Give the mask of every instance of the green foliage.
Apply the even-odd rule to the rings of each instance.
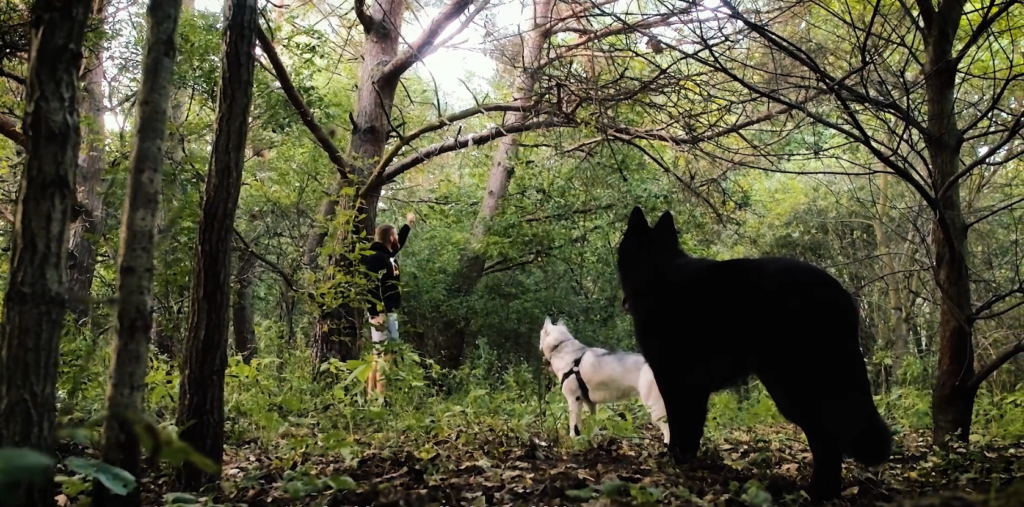
[[[41,476],[45,477],[47,471],[52,470],[55,464],[53,458],[32,449],[20,448],[0,448],[0,492],[3,486],[7,486],[25,481],[32,481]]]
[[[113,493],[120,495],[125,495],[134,490],[137,485],[135,477],[122,469],[97,460],[72,456],[64,460],[64,465],[71,471],[76,472],[90,480],[98,480]]]

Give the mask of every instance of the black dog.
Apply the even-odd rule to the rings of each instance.
[[[757,376],[774,400],[782,415],[805,431],[815,464],[808,493],[814,500],[826,500],[839,495],[842,485],[841,464],[844,455],[871,467],[888,461],[892,444],[891,432],[873,403],[868,376],[858,339],[859,318],[856,303],[842,284],[819,267],[797,260],[781,258],[738,259],[722,261],[689,257],[680,247],[672,215],[666,211],[652,229],[639,206],[632,211],[624,237],[618,247],[618,272],[625,297],[623,304],[633,319],[636,341],[651,367],[664,399],[671,436],[669,451],[678,465],[696,456],[703,433],[710,394]]]

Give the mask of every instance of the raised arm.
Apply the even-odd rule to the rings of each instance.
[[[412,227],[415,222],[415,214],[411,211],[407,216],[407,224],[402,226],[398,233],[398,248],[396,252],[401,250],[405,244]]]

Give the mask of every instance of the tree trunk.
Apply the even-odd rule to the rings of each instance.
[[[188,90],[175,87],[172,92],[170,111],[170,120],[171,130],[167,134],[164,147],[171,171],[180,170],[187,154],[187,147],[186,138],[181,132],[187,117],[189,102],[189,95]],[[154,324],[152,334],[152,343],[158,352],[173,361],[178,357],[182,343],[180,335],[172,324],[182,317],[180,312],[175,311],[173,316],[167,314],[166,309],[159,309],[154,315]],[[194,0],[183,0],[180,11],[182,16],[187,16],[191,14],[194,8]],[[157,215],[157,231],[162,231],[165,218],[162,206]],[[168,189],[173,192],[179,189]]]
[[[937,377],[933,392],[933,443],[943,447],[948,436],[967,442],[970,432],[976,390],[969,384],[975,375],[972,327],[969,319],[972,313],[971,290],[968,274],[967,228],[963,218],[959,184],[953,181],[960,169],[959,157],[964,138],[958,127],[955,103],[957,67],[953,55],[953,46],[963,7],[962,0],[944,0],[933,14],[931,23],[926,29],[926,78],[925,89],[929,135],[927,148],[932,167],[931,181],[939,206],[933,224],[933,245],[935,252],[935,278],[940,295],[939,340],[939,355]]]
[[[69,265],[69,308],[78,323],[83,324],[88,318],[92,307],[90,298],[96,262],[97,243],[103,232],[103,198],[101,190],[106,165],[105,154],[105,108],[103,87],[105,76],[102,48],[98,48],[95,52],[88,55],[85,64],[86,72],[84,76],[82,110],[85,151],[79,166],[76,180],[77,206],[77,218],[71,229]],[[93,17],[102,25],[105,20],[105,0],[96,0],[93,9]]]
[[[249,250],[240,253],[241,260],[238,264],[235,278],[237,284],[233,309],[233,325],[235,348],[236,352],[242,354],[243,362],[248,365],[256,354],[256,347],[254,323],[254,314],[252,306],[254,276],[258,260]]]
[[[294,322],[295,307],[296,301],[294,293],[286,284],[282,283],[282,293],[281,297],[282,309],[282,319],[285,323],[286,327],[285,343],[290,346],[296,345],[296,338]]]
[[[121,235],[118,280],[118,328],[107,393],[107,416],[104,426],[103,462],[122,468],[137,478],[141,476],[141,447],[133,422],[142,417],[148,359],[149,336],[153,328],[152,297],[156,219],[160,204],[161,167],[176,53],[175,34],[179,17],[181,0],[151,0],[148,10],[148,30],[139,95],[137,121]],[[93,481],[94,504],[98,507],[120,506],[132,507],[141,505],[140,489],[136,488],[125,496],[113,494],[99,481]]]
[[[512,176],[514,160],[518,151],[519,135],[511,135],[501,138],[492,159],[492,164],[480,211],[475,221],[471,238],[466,250],[461,256],[452,284],[452,297],[463,298],[470,296],[483,276],[486,261],[480,248],[498,211],[501,200],[506,193]],[[536,80],[536,69],[546,41],[546,32],[543,28],[550,23],[554,0],[537,0],[535,4],[534,17],[531,28],[526,34],[523,46],[523,68],[519,71],[513,100],[524,105],[531,102]],[[470,333],[468,318],[452,315],[445,324],[446,333],[440,348],[440,355],[435,359],[441,367],[456,370],[463,363]],[[509,114],[508,123],[516,123],[525,120],[525,113],[514,111]]]
[[[176,424],[181,429],[180,438],[219,465],[223,459],[224,421],[224,384],[231,299],[230,282],[233,227],[240,190],[246,148],[249,115],[252,98],[258,9],[255,0],[230,0],[225,9],[222,64],[215,133],[210,164],[207,177],[195,254],[189,315],[189,330],[186,338],[180,387],[180,398]],[[191,491],[218,481],[219,476],[208,474],[190,464],[185,464],[179,474],[181,486]]]
[[[374,23],[366,34],[353,120],[352,140],[349,149],[350,154],[357,164],[357,173],[353,175],[360,181],[367,180],[376,162],[383,154],[389,131],[389,118],[400,76],[392,76],[382,80],[384,68],[398,55],[401,27],[405,4],[404,0],[381,0],[372,3],[368,12]],[[344,302],[320,310],[315,327],[312,341],[314,368],[333,358],[344,361],[355,358],[358,351],[357,343],[362,314]],[[339,228],[336,241],[341,253],[331,255],[330,263],[336,273],[353,273],[361,267],[348,253],[353,251],[357,237],[350,232],[361,228],[371,237],[375,227],[376,212],[382,186],[378,185],[367,193],[365,201],[357,204],[351,196],[336,197],[345,185],[339,180],[332,189],[340,189],[322,204],[321,215],[334,214],[338,208],[355,212],[363,215],[357,226]],[[305,254],[307,266],[315,263],[316,251],[326,234],[321,230],[314,230],[308,240]]]
[[[876,238],[877,252],[887,273],[886,280],[891,322],[891,341],[893,360],[885,385],[889,385],[888,381],[895,378],[898,373],[907,350],[908,337],[903,300],[900,290],[899,283],[898,265],[892,253],[892,247],[885,229],[885,219],[887,215],[889,198],[888,193],[889,174],[883,173],[879,177],[879,200],[876,206],[877,217],[873,222]]]
[[[0,447],[27,447],[49,454],[53,452],[59,344],[66,312],[67,250],[71,212],[75,198],[73,182],[81,143],[78,103],[78,87],[84,35],[91,7],[90,1],[35,0],[31,8],[30,31],[31,40],[26,95],[27,105],[23,127],[27,142],[27,159],[18,194],[8,284],[3,303],[3,319],[0,325]],[[38,482],[20,482],[4,498],[4,505],[37,507],[54,504],[53,471],[49,470]]]

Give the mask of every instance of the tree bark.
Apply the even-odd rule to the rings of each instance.
[[[71,229],[69,265],[69,308],[78,323],[83,324],[88,318],[92,307],[90,297],[95,270],[98,238],[103,234],[103,198],[101,190],[106,165],[105,152],[106,131],[105,126],[105,108],[103,87],[105,76],[103,51],[101,47],[86,57],[83,91],[82,110],[85,151],[81,158],[76,180],[76,191],[78,202],[77,218]],[[105,21],[105,0],[94,0],[93,17],[102,25]]]
[[[460,258],[459,265],[452,282],[452,297],[463,298],[470,296],[483,276],[486,260],[480,248],[498,211],[502,199],[506,194],[513,172],[513,165],[519,146],[519,135],[510,135],[501,138],[494,154],[486,188],[479,213],[475,221],[470,241]],[[525,105],[531,103],[537,76],[537,69],[547,37],[546,27],[550,24],[554,0],[537,0],[534,4],[534,16],[530,29],[526,34],[523,46],[523,68],[518,72],[513,102]],[[440,366],[450,369],[456,369],[462,365],[471,332],[469,320],[454,314],[444,326],[447,331],[440,348],[440,356],[435,359]],[[527,113],[514,111],[509,113],[507,123],[514,124],[525,121]]]
[[[255,0],[232,0],[226,5],[222,44],[223,50],[216,125],[211,159],[207,177],[195,255],[189,315],[189,330],[185,342],[177,425],[182,429],[179,437],[220,466],[223,460],[224,422],[224,389],[230,309],[231,244],[247,144],[248,122],[252,99],[258,10]],[[191,464],[185,464],[178,475],[182,488],[193,490],[218,481],[220,476],[206,473]]]
[[[151,0],[148,10],[148,27],[146,51],[144,56],[135,135],[121,236],[118,270],[118,329],[107,392],[107,416],[104,427],[103,461],[126,470],[137,478],[141,476],[141,449],[134,422],[142,417],[150,333],[153,328],[152,293],[157,214],[160,206],[161,168],[176,52],[175,36],[180,13],[181,0]],[[140,489],[136,488],[125,496],[113,494],[98,480],[93,483],[94,504],[99,507],[135,507],[141,505]]]
[[[933,443],[944,447],[948,436],[966,442],[970,434],[973,407],[977,389],[971,385],[975,370],[972,326],[969,318],[972,313],[971,290],[968,272],[968,230],[963,218],[959,183],[955,181],[960,168],[960,151],[964,139],[958,127],[955,105],[957,65],[953,55],[953,47],[963,9],[962,0],[943,0],[937,10],[930,11],[926,16],[930,20],[925,27],[926,52],[925,75],[925,97],[928,114],[927,123],[928,133],[927,148],[931,166],[931,183],[939,205],[933,224],[933,245],[935,252],[935,278],[940,295],[939,338],[939,355],[937,376],[933,391]]]
[[[49,454],[53,452],[59,344],[66,310],[67,250],[71,212],[75,199],[73,182],[81,143],[78,103],[78,89],[84,34],[92,4],[87,0],[36,0],[31,7],[30,31],[31,45],[26,93],[24,131],[27,141],[27,162],[20,182],[12,247],[10,274],[3,304],[3,319],[0,325],[0,447],[27,447]],[[54,504],[52,469],[37,482],[22,482],[4,497],[5,505],[36,507]]]
[[[254,321],[254,314],[252,306],[254,277],[258,259],[249,250],[240,252],[240,258],[236,272],[236,287],[232,321],[233,325],[235,352],[242,354],[244,364],[250,364],[256,353],[256,347]]]

